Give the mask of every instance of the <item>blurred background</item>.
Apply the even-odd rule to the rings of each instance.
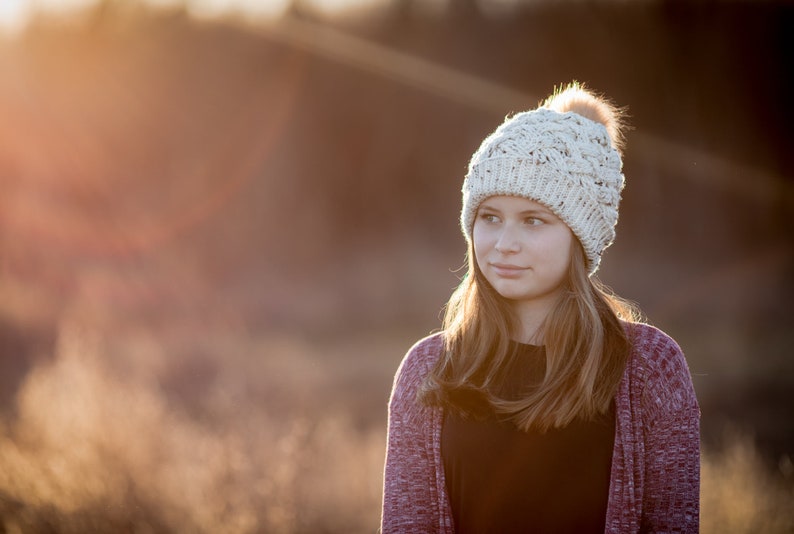
[[[379,520],[388,395],[395,370],[411,343],[439,328],[441,308],[457,283],[466,250],[457,225],[462,181],[470,154],[508,113],[532,108],[556,86],[576,79],[627,107],[630,119],[624,170],[627,179],[616,242],[607,252],[598,276],[620,295],[638,302],[650,321],[672,335],[686,352],[703,414],[703,532],[794,532],[794,313],[794,182],[791,171],[794,63],[794,4],[768,1],[542,0],[3,0],[0,12],[0,532],[375,532]]]

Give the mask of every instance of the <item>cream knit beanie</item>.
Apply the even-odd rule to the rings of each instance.
[[[544,106],[532,111],[519,113],[509,118],[484,140],[472,157],[463,186],[462,230],[470,242],[476,213],[481,202],[491,196],[502,195],[523,197],[543,204],[567,224],[582,245],[588,261],[587,269],[591,275],[598,270],[602,253],[614,241],[620,195],[624,183],[621,154],[615,147],[620,138],[612,140],[605,124],[609,127],[615,137],[619,137],[619,120],[612,107],[575,85],[549,99]],[[550,101],[572,90],[577,98],[584,95],[585,106],[567,105],[556,107],[571,108],[606,122],[602,124],[573,111],[559,112],[548,108]]]

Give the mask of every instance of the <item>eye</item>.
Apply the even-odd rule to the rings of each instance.
[[[492,213],[488,212],[481,212],[479,216],[480,219],[488,223],[498,223],[500,220],[498,216]]]
[[[531,226],[538,226],[546,223],[542,219],[535,217],[528,217],[525,219],[525,223]]]

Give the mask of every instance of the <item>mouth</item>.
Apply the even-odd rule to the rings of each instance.
[[[528,268],[510,264],[492,263],[490,265],[493,271],[498,275],[505,278],[513,278],[521,276],[526,269]]]

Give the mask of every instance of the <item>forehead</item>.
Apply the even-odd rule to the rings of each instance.
[[[502,195],[487,197],[480,205],[480,209],[492,209],[509,212],[521,212],[528,211],[552,213],[547,207],[537,202],[523,197]]]

